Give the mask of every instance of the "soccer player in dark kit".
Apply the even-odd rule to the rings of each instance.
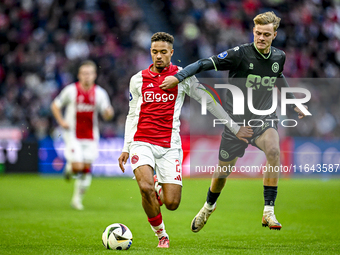
[[[282,73],[285,61],[285,52],[270,46],[277,35],[277,29],[281,19],[272,12],[266,12],[255,16],[253,30],[254,42],[238,46],[212,57],[200,60],[188,66],[173,76],[168,76],[160,87],[165,90],[173,87],[184,79],[200,72],[214,69],[218,71],[229,70],[229,82],[240,89],[247,99],[248,95],[248,88],[252,88],[253,107],[258,110],[268,110],[272,105],[272,91],[275,85],[281,91],[281,87],[289,87]],[[228,89],[226,109],[233,120],[238,123],[246,123],[250,120],[259,120],[252,123],[253,127],[253,136],[248,139],[249,143],[257,147],[265,153],[267,161],[266,165],[267,169],[263,174],[264,196],[265,201],[262,222],[262,226],[267,226],[271,229],[280,230],[282,226],[275,217],[274,211],[279,175],[279,171],[273,171],[280,166],[280,154],[279,139],[277,128],[278,119],[275,112],[269,115],[254,115],[245,102],[243,115],[233,115],[233,101],[232,94]],[[225,184],[230,172],[217,172],[213,175],[205,204],[192,221],[191,230],[196,233],[203,228],[211,214],[215,209],[217,200]],[[232,169],[238,158],[243,156],[248,143],[240,140],[226,128],[223,132],[219,152],[219,166],[223,169]],[[303,109],[303,113],[299,108],[292,104],[300,119],[305,117],[307,110]],[[287,98],[295,98],[292,93],[287,93]]]

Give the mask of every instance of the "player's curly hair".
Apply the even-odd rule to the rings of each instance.
[[[274,31],[276,31],[280,24],[280,22],[281,18],[277,17],[273,11],[269,12],[267,12],[259,14],[253,19],[255,25],[264,25],[268,24],[273,23],[274,29]]]
[[[153,35],[151,38],[151,43],[159,41],[162,41],[167,42],[173,45],[174,41],[174,37],[171,35],[167,33],[163,32],[158,32],[154,34]]]

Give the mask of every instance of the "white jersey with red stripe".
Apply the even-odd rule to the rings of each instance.
[[[109,97],[106,91],[98,85],[94,85],[90,90],[86,91],[81,88],[78,82],[66,86],[54,100],[57,107],[61,108],[66,107],[65,114],[65,121],[69,124],[69,129],[64,131],[64,139],[71,139],[92,140],[96,141],[99,139],[98,118],[98,113],[104,112],[110,105]]]
[[[125,131],[125,136],[123,152],[130,152],[130,146],[132,141],[140,141],[156,145],[167,148],[181,148],[181,141],[179,133],[180,129],[180,121],[179,119],[181,110],[186,94],[190,96],[199,102],[201,102],[202,95],[206,93],[203,86],[199,83],[195,76],[190,77],[186,79],[173,88],[167,90],[163,90],[159,87],[162,83],[165,77],[176,74],[181,68],[171,64],[167,67],[163,69],[161,73],[157,73],[150,71],[153,64],[147,69],[143,70],[131,77],[130,84],[130,96],[129,111],[126,122]],[[224,111],[221,105],[215,103],[211,97],[207,95],[207,109],[219,119],[230,119],[229,115]],[[234,131],[239,129],[237,126]]]

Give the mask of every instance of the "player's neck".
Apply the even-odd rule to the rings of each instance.
[[[257,48],[255,43],[253,43],[254,46],[256,50],[264,59],[268,59],[270,57],[271,53],[271,46],[265,49],[261,50]]]
[[[155,73],[160,73],[165,69],[163,68],[161,69],[155,68],[154,64],[151,68],[151,71]]]
[[[152,72],[157,73],[162,73],[164,69],[168,69],[170,65],[169,63],[169,65],[163,68],[156,68],[155,65],[152,65],[150,69]]]
[[[84,90],[86,91],[90,90],[93,86],[93,84],[87,83],[85,83],[79,82],[80,87]]]

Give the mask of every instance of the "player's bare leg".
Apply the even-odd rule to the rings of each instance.
[[[74,190],[72,198],[71,205],[74,209],[81,210],[85,209],[82,203],[84,196],[86,192],[90,186],[92,181],[92,177],[90,169],[91,169],[91,164],[89,163],[75,162],[76,163],[72,163],[72,166],[73,172],[78,174],[77,178],[75,181],[74,186]]]
[[[144,210],[148,217],[148,220],[150,224],[152,229],[156,235],[159,239],[159,243],[158,247],[165,248],[169,248],[169,241],[168,236],[165,230],[165,228],[160,210],[160,206],[156,196],[154,185],[153,173],[154,171],[152,167],[148,165],[142,165],[135,169],[134,172],[137,182],[139,186],[142,199],[142,205]]]
[[[277,191],[280,169],[280,157],[279,138],[278,134],[276,130],[272,128],[265,131],[256,141],[257,146],[263,150],[266,156],[267,161],[266,166],[266,170],[263,176],[264,194],[265,204],[262,221],[262,226],[266,227],[267,226],[271,229],[281,230],[281,225],[276,218],[274,212],[274,208]]]
[[[213,175],[207,197],[207,200],[204,205],[198,213],[194,218],[191,223],[191,230],[194,232],[199,232],[203,228],[211,214],[215,210],[216,206],[216,201],[226,183],[227,177],[230,175],[231,171],[228,171],[237,163],[237,157],[233,160],[228,162],[220,161],[219,162],[220,169],[226,169],[226,171],[214,171]]]
[[[161,199],[162,201],[165,205],[168,210],[175,210],[177,209],[179,205],[181,200],[181,196],[182,186],[177,184],[164,183],[163,185],[162,183],[162,188]]]

